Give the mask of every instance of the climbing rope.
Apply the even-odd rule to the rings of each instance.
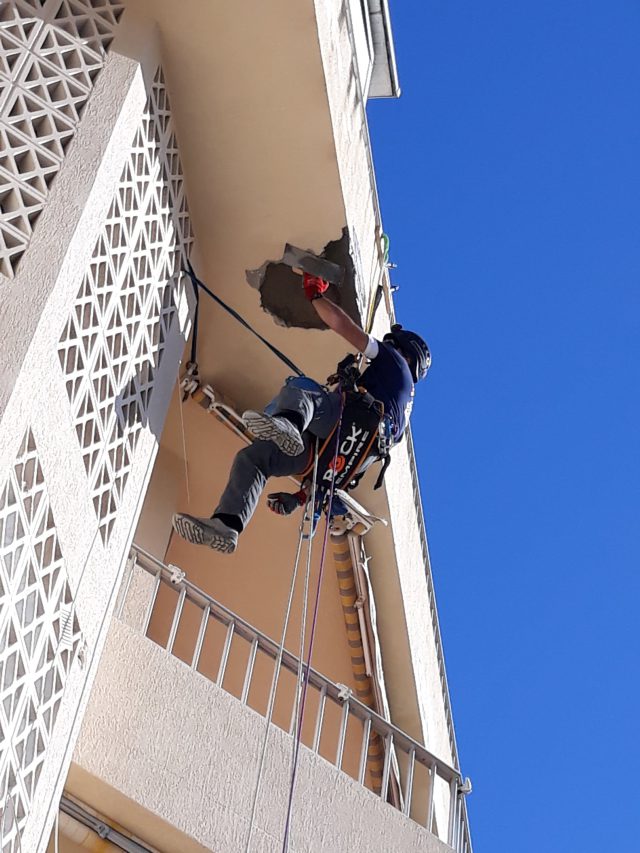
[[[289,842],[293,801],[306,702],[319,610],[319,604],[323,578],[331,515],[335,486],[336,465],[340,444],[340,436],[344,407],[344,395],[341,395],[341,404],[337,426],[335,433],[335,451],[331,469],[333,473],[327,498],[325,524],[316,591],[309,641],[309,647],[302,686],[302,692],[294,741],[294,752],[282,849],[282,853],[287,853]]]
[[[335,451],[331,468],[333,472],[325,510],[326,518],[311,628],[307,662],[303,665],[313,535],[315,531],[316,494],[319,444],[316,440],[312,488],[305,515],[301,523],[293,573],[270,694],[261,754],[253,797],[245,853],[250,849],[259,792],[263,771],[279,676],[304,537],[304,524],[306,516],[310,513],[310,530],[301,622],[299,667],[294,704],[294,729],[292,767],[282,852],[287,853],[289,840],[293,799],[310,671],[319,611],[319,604],[328,539],[331,511],[335,488],[336,466],[340,444],[340,436],[344,407],[344,395],[340,394],[341,404],[335,435]],[[197,277],[189,260],[184,271],[191,281],[196,301],[191,349],[191,365],[196,365],[196,358],[199,310],[199,290],[203,291],[265,345],[278,358],[300,377],[305,376],[297,365],[246,322],[243,317],[221,299]],[[320,497],[324,504],[325,493]]]
[[[182,445],[183,453],[185,482],[187,501],[189,507],[191,503],[189,475],[187,458],[186,435],[183,408],[183,404],[181,400],[181,391],[180,376],[178,372],[177,381],[177,398],[180,415],[180,421]]]
[[[221,299],[197,277],[190,262],[187,260],[187,269],[182,270],[189,277],[196,292],[199,288],[204,292],[240,323],[257,338],[275,355],[295,373],[301,377],[305,375],[295,363],[254,329],[237,311],[227,304]],[[194,320],[194,335],[197,341],[198,300],[196,294],[196,312]],[[194,361],[195,346],[192,339],[192,361]]]
[[[314,517],[319,451],[319,440],[316,438],[311,492],[300,524],[298,541],[293,571],[278,650],[269,698],[262,748],[253,796],[248,833],[245,848],[245,853],[249,853],[255,819],[257,804],[264,766],[269,734],[271,725],[282,661],[296,583],[303,542],[307,538],[308,544],[306,585],[308,585],[308,575],[311,562],[313,535],[305,536],[305,521],[309,519],[309,529],[311,535],[315,521]]]

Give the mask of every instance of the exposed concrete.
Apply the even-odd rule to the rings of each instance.
[[[327,328],[304,295],[301,277],[281,260],[265,261],[261,267],[255,270],[248,270],[246,274],[249,284],[260,291],[261,307],[270,314],[279,325],[309,329],[323,329]],[[348,230],[345,226],[341,238],[328,242],[318,257],[323,258],[341,266],[344,271],[342,282],[338,284],[330,284],[327,293],[328,298],[340,306],[359,324],[363,323],[356,297],[355,267],[350,251],[350,243]]]

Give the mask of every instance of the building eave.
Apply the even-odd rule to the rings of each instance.
[[[397,98],[401,95],[394,45],[389,8],[387,0],[368,0],[368,5],[374,48],[374,63],[368,95],[369,98]]]

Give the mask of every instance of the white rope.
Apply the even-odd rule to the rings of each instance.
[[[267,747],[281,668],[281,665],[289,622],[304,538],[304,527],[306,519],[310,511],[309,540],[307,564],[310,565],[313,536],[312,536],[314,521],[315,496],[318,462],[318,442],[316,439],[312,487],[305,511],[300,524],[298,541],[292,576],[278,651],[276,658],[267,712],[261,753],[252,801],[249,827],[244,852],[249,853],[254,825],[257,805],[264,767]]]
[[[59,819],[60,813],[58,808],[55,819],[54,840],[54,853],[59,853]]]
[[[177,381],[178,403],[180,414],[181,432],[183,453],[185,476],[185,481],[187,497],[187,503],[190,507],[190,489],[187,458],[186,439],[183,411],[183,403],[181,399],[180,377],[178,372]]]
[[[308,605],[312,550],[312,542],[315,531],[315,501],[318,457],[318,439],[316,439],[316,451],[311,494],[311,517],[310,536],[304,583],[301,617],[301,623],[297,678],[294,702],[294,719],[292,753],[292,767],[295,760],[299,721],[299,709],[304,680],[304,647],[306,635],[306,626]]]
[[[282,853],[287,853],[289,846],[293,800],[294,794],[301,737],[312,658],[317,623],[325,560],[330,527],[331,510],[335,491],[336,467],[344,408],[344,399],[343,395],[336,431],[336,447],[331,468],[332,475],[327,504],[325,509],[326,517],[318,575],[318,578],[309,643],[308,659],[306,664],[301,697],[299,714],[300,720],[297,730],[297,735],[294,739],[295,747],[293,760],[285,826],[282,849]]]

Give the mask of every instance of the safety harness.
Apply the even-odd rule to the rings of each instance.
[[[326,492],[326,485],[335,478],[335,487],[348,491],[356,487],[373,461],[382,461],[382,466],[374,487],[380,489],[390,460],[389,454],[392,444],[392,427],[390,418],[385,413],[383,403],[375,399],[368,391],[358,384],[361,375],[356,356],[350,354],[338,364],[336,371],[327,381],[329,385],[338,385],[342,398],[343,413],[337,455],[335,446],[337,424],[321,446],[318,463],[318,493]],[[313,467],[311,463],[301,475],[303,483]]]

